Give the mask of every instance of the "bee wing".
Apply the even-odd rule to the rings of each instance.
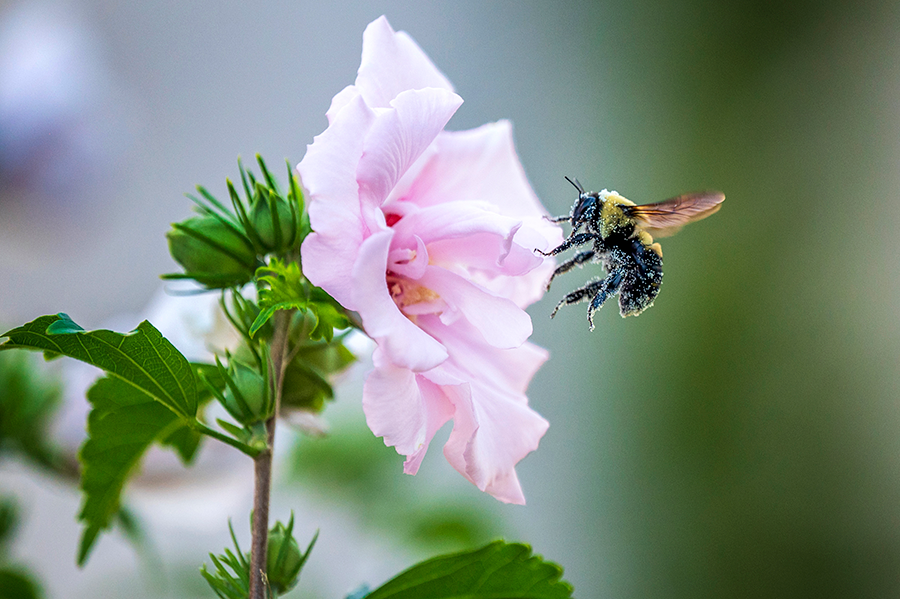
[[[629,207],[629,214],[636,219],[638,226],[646,231],[653,237],[664,237],[672,235],[688,223],[703,219],[717,212],[725,198],[723,193],[715,191],[706,191],[685,194],[656,203]]]

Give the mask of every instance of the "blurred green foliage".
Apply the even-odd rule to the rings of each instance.
[[[695,0],[662,6],[644,2],[600,6],[572,34],[589,48],[591,70],[582,75],[605,95],[597,114],[609,136],[576,174],[586,186],[614,188],[640,204],[694,189],[719,188],[728,196],[720,213],[663,241],[665,280],[655,306],[637,319],[622,320],[610,309],[596,315],[597,331],[589,336],[581,314],[558,315],[547,343],[557,354],[540,377],[583,377],[572,394],[583,398],[544,415],[574,437],[594,471],[574,479],[574,492],[597,517],[564,524],[580,545],[597,551],[566,565],[577,588],[595,588],[602,597],[883,597],[900,592],[900,427],[898,272],[891,243],[900,217],[896,198],[898,109],[896,34],[900,12],[890,4],[709,2]],[[577,355],[562,357],[568,344],[576,344]]]
[[[417,549],[424,555],[468,549],[492,539],[502,532],[498,516],[498,505],[486,504],[478,494],[472,499],[459,496],[451,491],[429,487],[426,481],[402,473],[402,457],[372,434],[360,420],[338,422],[325,438],[302,437],[297,440],[287,465],[289,484],[296,484],[306,492],[331,503],[336,498],[367,527],[376,534]]]
[[[5,454],[16,453],[43,467],[53,470],[64,468],[63,459],[55,447],[49,428],[60,400],[60,388],[54,378],[39,375],[34,364],[34,357],[16,352],[0,352],[0,459]]]

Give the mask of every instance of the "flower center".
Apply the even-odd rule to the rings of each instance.
[[[406,307],[425,302],[431,302],[440,298],[440,296],[432,290],[417,284],[407,279],[388,271],[386,277],[389,291],[392,298],[396,305],[402,310]]]

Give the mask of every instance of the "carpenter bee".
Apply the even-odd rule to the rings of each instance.
[[[609,297],[618,294],[621,317],[638,315],[653,304],[662,283],[662,251],[659,243],[654,243],[653,236],[662,237],[674,234],[685,224],[708,217],[719,210],[725,196],[717,190],[685,194],[654,204],[636,205],[614,191],[586,192],[580,183],[565,177],[577,189],[579,195],[569,215],[551,218],[552,222],[569,222],[573,228],[563,243],[549,252],[536,251],[545,256],[555,256],[571,248],[591,244],[591,249],[580,252],[556,268],[547,284],[547,291],[555,277],[587,262],[601,262],[607,273],[605,278],[593,280],[565,296],[551,313],[552,318],[563,304],[574,304],[590,299],[587,318],[592,331],[594,327],[593,316]]]

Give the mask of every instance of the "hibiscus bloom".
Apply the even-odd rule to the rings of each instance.
[[[369,25],[364,33],[362,58],[356,82],[336,95],[327,114],[329,127],[313,141],[298,168],[307,193],[312,229],[302,248],[304,274],[347,308],[359,313],[366,333],[375,340],[374,369],[365,380],[363,403],[369,427],[407,458],[403,470],[415,475],[435,432],[451,418],[454,426],[444,451],[449,463],[479,488],[506,502],[525,503],[514,465],[537,446],[549,423],[527,406],[526,387],[548,352],[526,341],[533,329],[523,308],[540,298],[554,264],[533,252],[556,246],[562,238],[559,228],[542,217],[547,214],[528,183],[513,146],[511,125],[505,120],[460,133],[443,129],[462,102],[450,83],[406,33],[394,31],[383,16]]]

